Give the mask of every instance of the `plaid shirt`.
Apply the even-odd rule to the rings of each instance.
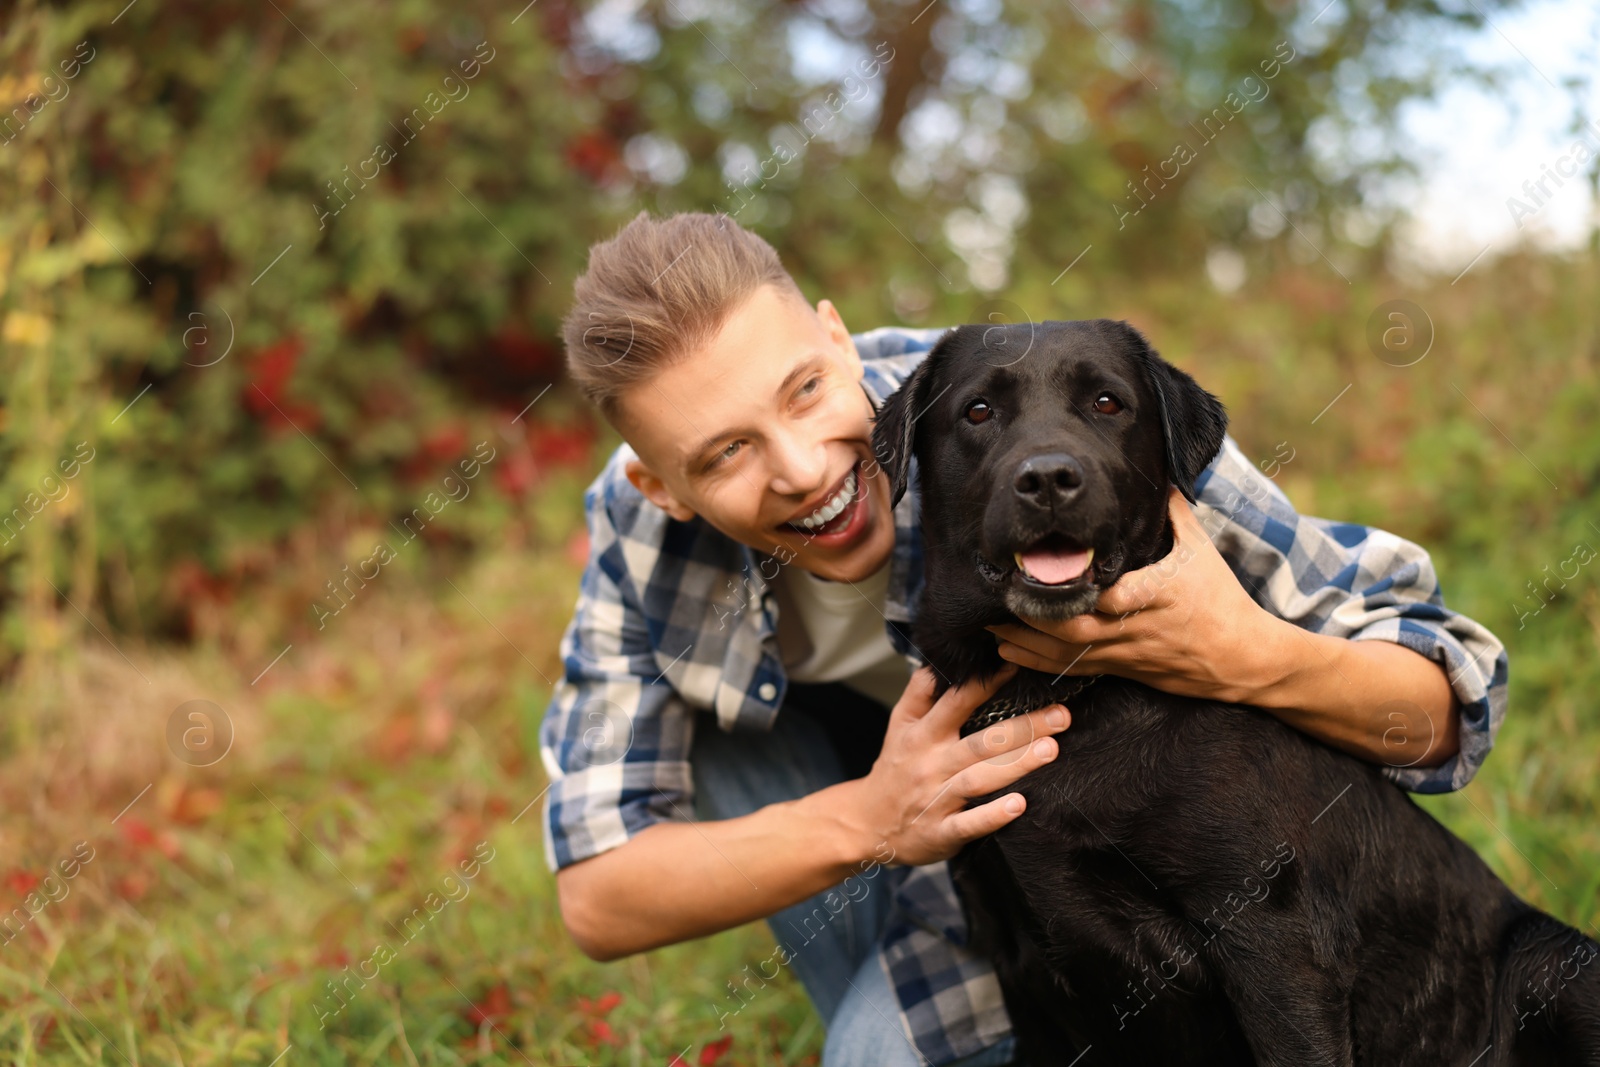
[[[776,606],[768,588],[777,562],[735,542],[699,519],[680,524],[643,498],[622,473],[631,451],[623,445],[584,496],[591,549],[574,616],[561,642],[564,669],[541,727],[541,754],[550,782],[545,805],[547,860],[553,871],[615,847],[659,820],[688,820],[693,798],[689,758],[696,708],[713,711],[723,730],[768,730],[783,703],[787,684],[777,645]],[[1429,555],[1417,545],[1378,529],[1298,515],[1280,489],[1247,460],[1231,437],[1196,483],[1196,515],[1251,597],[1273,614],[1321,634],[1400,643],[1443,665],[1461,706],[1460,753],[1436,768],[1385,768],[1384,774],[1407,790],[1428,793],[1460,789],[1488,755],[1506,708],[1508,664],[1503,646],[1485,627],[1446,608]],[[941,1065],[995,1044],[1011,1029],[990,964],[966,949],[965,920],[945,863],[883,871],[896,901],[879,949],[900,1001],[904,1031],[927,1061]],[[923,584],[915,478],[895,511],[896,529],[885,618],[895,649],[915,660],[908,638]],[[918,364],[943,331],[885,328],[854,336],[865,367],[863,386],[876,408]]]

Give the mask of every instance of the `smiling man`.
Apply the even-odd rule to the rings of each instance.
[[[944,862],[970,840],[1026,815],[1020,793],[969,808],[966,799],[999,791],[1055,757],[1070,709],[1046,707],[962,740],[959,726],[1004,678],[940,695],[908,639],[922,582],[915,482],[896,508],[869,446],[873,416],[943,331],[883,329],[852,336],[829,300],[808,304],[768,244],[722,215],[641,216],[592,251],[565,328],[569,374],[626,440],[585,494],[591,548],[574,617],[562,640],[564,671],[542,725],[548,852],[567,929],[588,956],[607,960],[767,918],[778,948],[728,977],[729,997],[707,1008],[723,1026],[786,968],[798,976],[828,1027],[824,1067],[1012,1063],[1013,1041],[993,970],[965,946],[965,923]],[[1444,607],[1430,560],[1420,547],[1380,530],[1300,516],[1229,439],[1195,483],[1196,509],[1172,490],[1176,543],[1169,561],[1123,577],[1085,617],[1000,628],[1001,655],[1030,669],[1130,676],[1164,691],[1256,704],[1303,731],[1380,764],[1399,786],[1426,793],[1461,788],[1483,762],[1505,710],[1507,661],[1501,644],[1481,625]]]

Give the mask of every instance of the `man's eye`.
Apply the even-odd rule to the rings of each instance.
[[[981,400],[971,403],[966,412],[966,418],[973,423],[982,423],[990,417],[991,409],[987,402]]]
[[[1107,415],[1115,415],[1123,410],[1123,406],[1116,396],[1109,393],[1103,393],[1098,396],[1093,405],[1095,412]]]
[[[717,468],[724,462],[732,459],[743,445],[743,441],[732,441],[725,448],[714,454],[703,469],[708,472]]]
[[[797,396],[802,397],[808,396],[816,392],[820,387],[822,380],[820,376],[812,376],[797,392]]]

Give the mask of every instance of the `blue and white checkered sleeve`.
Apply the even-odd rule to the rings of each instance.
[[[563,676],[557,683],[540,729],[541,759],[549,781],[545,802],[546,862],[556,870],[616,847],[657,821],[688,821],[693,794],[689,760],[694,715],[661,676],[624,561],[621,539],[606,510],[599,479],[585,497],[591,548],[574,615],[561,640]]]
[[[1438,767],[1384,767],[1385,775],[1408,790],[1425,793],[1445,792],[1466,786],[1486,758],[1506,712],[1508,661],[1503,644],[1482,624],[1446,608],[1429,553],[1416,544],[1376,528],[1298,515],[1281,489],[1250,462],[1229,435],[1217,457],[1196,481],[1197,514],[1219,551],[1257,602],[1278,616],[1315,632],[1357,640],[1388,640],[1409,648],[1442,665],[1460,705],[1459,753]]]

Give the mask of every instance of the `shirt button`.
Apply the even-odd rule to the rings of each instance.
[[[760,698],[764,701],[770,701],[776,698],[777,692],[776,686],[770,682],[766,682],[759,686],[757,691]]]

